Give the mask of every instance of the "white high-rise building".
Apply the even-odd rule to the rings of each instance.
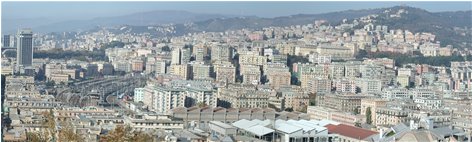
[[[172,57],[171,64],[179,65],[181,60],[180,61],[181,56],[180,51],[182,49],[178,48],[176,48],[172,50]]]

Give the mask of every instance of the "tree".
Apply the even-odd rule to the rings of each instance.
[[[116,126],[116,128],[108,132],[109,133],[104,136],[101,136],[100,139],[101,142],[125,142],[126,130],[125,130],[126,128],[122,126]]]
[[[50,87],[55,86],[55,81],[53,80],[49,81],[47,81],[46,84],[46,86]]]
[[[167,46],[162,47],[161,50],[166,52],[170,52],[172,50],[168,47],[170,46],[165,45]]]
[[[42,125],[46,127],[44,131],[38,132],[28,132],[26,133],[27,139],[33,142],[56,141],[56,124],[52,110],[48,111],[46,111],[42,113],[43,117]]]
[[[356,87],[355,93],[357,94],[358,93],[362,92],[361,88],[360,87]]]
[[[361,123],[359,122],[355,122],[355,126],[357,127],[361,127]]]
[[[301,108],[297,110],[298,112],[307,113],[307,105],[303,105],[300,107]]]
[[[354,114],[356,115],[360,113],[360,111],[358,107],[356,107],[353,111]]]
[[[147,142],[152,141],[153,137],[152,139],[152,136],[145,133],[141,131],[136,131],[138,132],[134,132],[132,136],[129,139],[130,142]]]
[[[50,139],[51,137],[54,141],[56,139],[56,135],[57,131],[56,127],[56,123],[53,112],[52,110],[49,110],[49,112],[44,112],[43,115],[45,117],[45,121],[43,121],[43,125],[45,125],[47,129],[45,132],[46,132],[45,136],[49,136]]]
[[[359,50],[355,58],[358,59],[362,59],[368,57],[368,54],[366,50]]]
[[[129,126],[117,126],[116,128],[112,130],[107,134],[103,136],[100,136],[100,142],[145,142],[152,141],[152,136],[143,132],[139,131],[133,131],[131,127]]]
[[[76,142],[83,141],[83,140],[82,136],[76,133],[75,132],[74,128],[72,127],[72,123],[67,121],[63,121],[61,124],[61,130],[59,132],[59,141]]]
[[[49,137],[45,137],[41,135],[38,133],[31,132],[27,132],[26,134],[27,140],[29,140],[31,142],[42,142],[47,141],[47,138]]]
[[[201,108],[204,107],[206,107],[208,105],[203,102],[199,102],[198,101],[197,106]]]
[[[293,108],[286,108],[285,111],[292,112],[293,112]]]
[[[369,107],[367,107],[366,112],[366,123],[368,124],[372,124],[372,115],[371,108]]]
[[[316,93],[310,93],[309,95],[308,93],[309,99],[309,105],[311,106],[315,106],[316,104]]]
[[[415,88],[415,82],[409,82],[407,89],[408,88]]]

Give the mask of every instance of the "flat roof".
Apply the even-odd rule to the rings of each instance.
[[[230,128],[234,128],[234,127],[228,124],[218,121],[210,121],[210,123],[214,124],[221,127],[228,129]]]
[[[261,136],[274,132],[274,130],[260,125],[257,125],[250,127],[247,129],[244,130],[247,131],[259,136]]]

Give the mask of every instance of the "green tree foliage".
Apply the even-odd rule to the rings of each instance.
[[[361,123],[359,122],[355,122],[355,126],[360,128],[361,127]]]
[[[360,113],[360,111],[358,107],[356,107],[353,111],[354,114],[356,115]]]
[[[85,61],[89,59],[97,61],[106,61],[107,59],[106,55],[104,50],[92,51],[76,51],[64,50],[61,48],[57,48],[53,49],[45,51],[36,51],[33,53],[33,57],[36,58],[41,58],[60,59],[75,59],[83,61]]]
[[[171,52],[171,51],[170,47],[166,45],[167,46],[162,47],[161,50],[167,52]]]
[[[291,55],[287,55],[287,66],[289,67],[289,71],[292,73],[291,76],[291,84],[294,85],[300,85],[301,83],[298,78],[297,78],[293,72],[293,64],[296,63],[309,63],[308,58],[307,58],[303,56]]]
[[[197,106],[201,108],[204,107],[209,106],[203,102],[199,102],[198,101]]]
[[[123,42],[117,41],[112,41],[112,42],[104,44],[102,47],[103,48],[123,48],[125,44]]]
[[[354,57],[357,59],[361,59],[367,57],[368,57],[368,52],[365,50],[359,50],[356,56]]]
[[[310,62],[307,60],[309,59],[303,56],[292,55],[288,55],[287,58],[287,66],[292,67],[293,65],[293,63],[306,63]]]
[[[47,81],[46,84],[46,86],[50,87],[55,86],[55,81],[53,80],[49,81]]]
[[[286,108],[285,111],[292,112],[293,112],[293,108]]]
[[[311,93],[307,95],[309,95],[309,105],[311,106],[315,106],[316,104],[316,94],[315,93]]]
[[[395,65],[397,66],[401,66],[405,64],[411,63],[416,64],[426,64],[436,66],[443,66],[450,67],[450,63],[454,61],[464,61],[467,59],[468,61],[472,60],[472,55],[469,55],[465,57],[463,56],[458,55],[448,56],[435,56],[427,57],[419,55],[409,54],[405,54],[389,52],[368,52],[368,54],[364,57],[371,58],[387,58],[395,60]]]
[[[372,124],[372,115],[371,108],[369,107],[367,107],[366,112],[366,123],[368,124]]]

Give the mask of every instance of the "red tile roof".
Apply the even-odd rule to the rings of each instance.
[[[378,132],[373,131],[356,127],[348,125],[343,124],[335,125],[330,124],[325,126],[328,130],[329,133],[335,133],[344,136],[356,139],[362,140],[371,136],[378,133]]]

